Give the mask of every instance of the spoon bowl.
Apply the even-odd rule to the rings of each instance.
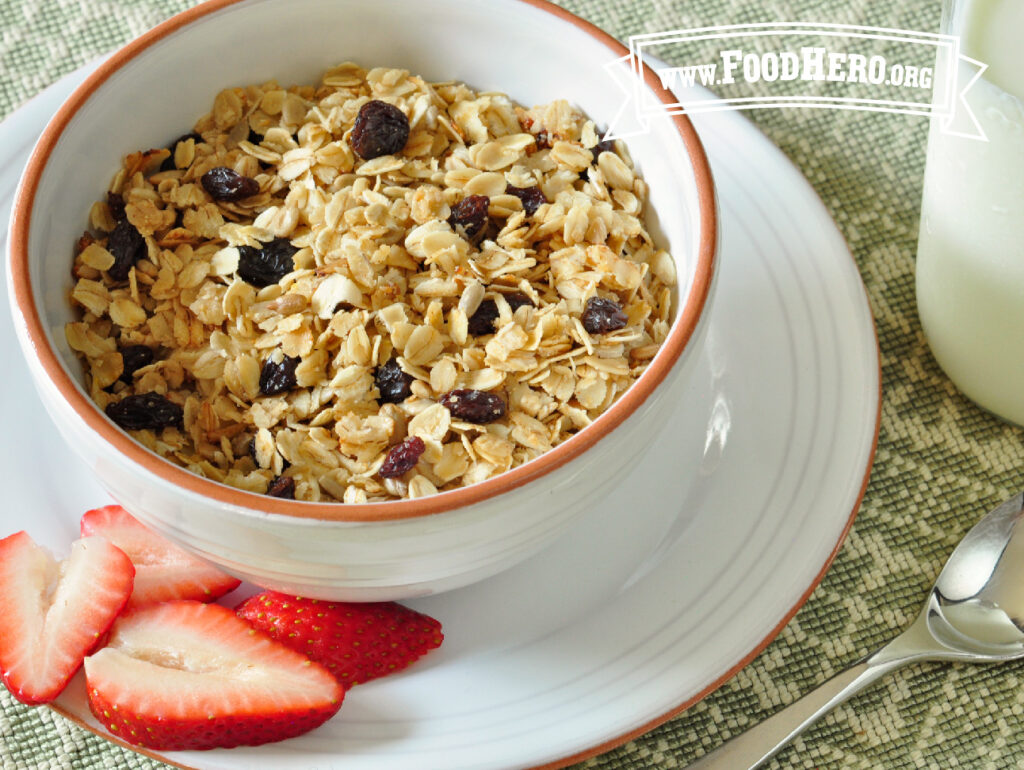
[[[1024,495],[1018,494],[992,511],[970,530],[951,555],[939,576],[932,591],[933,602],[929,605],[927,621],[932,634],[942,643],[971,655],[984,655],[1007,660],[1024,654],[1024,528],[1018,526],[1024,505]]]
[[[749,730],[737,736],[688,767],[696,768],[756,769],[826,713],[891,670],[918,661],[1003,662],[1024,657],[1024,525],[1024,491],[1007,500],[988,513],[964,536],[945,564],[915,622],[895,639]]]

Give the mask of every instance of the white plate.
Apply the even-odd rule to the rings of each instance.
[[[823,205],[795,167],[743,117],[729,111],[695,119],[709,154],[721,205],[721,272],[697,379],[690,397],[658,437],[659,452],[558,543],[524,564],[480,584],[410,604],[442,620],[447,638],[442,648],[403,674],[357,687],[336,719],[306,736],[265,747],[162,755],[175,764],[214,770],[307,770],[314,768],[394,770],[515,768],[580,759],[652,727],[709,692],[760,651],[807,598],[842,542],[863,492],[877,436],[880,390],[877,346],[870,312],[855,264]],[[0,419],[7,433],[0,454],[5,474],[5,505],[0,507],[0,535],[23,529],[62,554],[76,535],[79,514],[108,499],[50,425],[20,360],[8,312],[0,315],[0,360],[11,361],[0,381]],[[0,125],[0,221],[6,221],[15,179],[47,117],[87,73],[86,68],[60,82]],[[88,713],[80,676],[57,702],[60,711],[106,736]],[[678,462],[696,434],[707,437],[698,470]],[[85,217],[82,212],[54,212],[54,216]]]

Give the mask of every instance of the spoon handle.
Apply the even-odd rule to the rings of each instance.
[[[917,628],[913,627],[884,647],[841,672],[762,722],[728,741],[717,749],[688,766],[688,770],[734,770],[759,767],[789,742],[830,710],[887,673],[911,661],[927,657],[914,638]]]

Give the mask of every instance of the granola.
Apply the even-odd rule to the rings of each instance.
[[[157,427],[123,426],[144,446],[197,474],[249,491],[310,501],[366,502],[418,497],[476,483],[530,461],[587,427],[641,375],[669,332],[676,275],[674,261],[652,238],[643,224],[646,189],[621,142],[601,142],[593,122],[564,100],[526,110],[501,93],[475,91],[460,82],[430,83],[406,71],[344,63],[327,71],[318,85],[282,88],[275,81],[219,92],[209,113],[169,148],[131,153],[89,215],[90,230],[77,242],[71,299],[81,313],[66,329],[67,341],[84,362],[89,395],[115,419],[125,399],[178,411]]]

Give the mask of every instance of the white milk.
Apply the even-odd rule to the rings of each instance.
[[[986,409],[1010,421],[1024,425],[1024,104],[1024,0],[970,0],[966,9],[963,39],[964,53],[990,66],[968,93],[967,100],[988,138],[987,142],[948,136],[941,132],[938,120],[934,120],[930,131],[916,271],[918,309],[925,333],[937,361],[964,394]]]

